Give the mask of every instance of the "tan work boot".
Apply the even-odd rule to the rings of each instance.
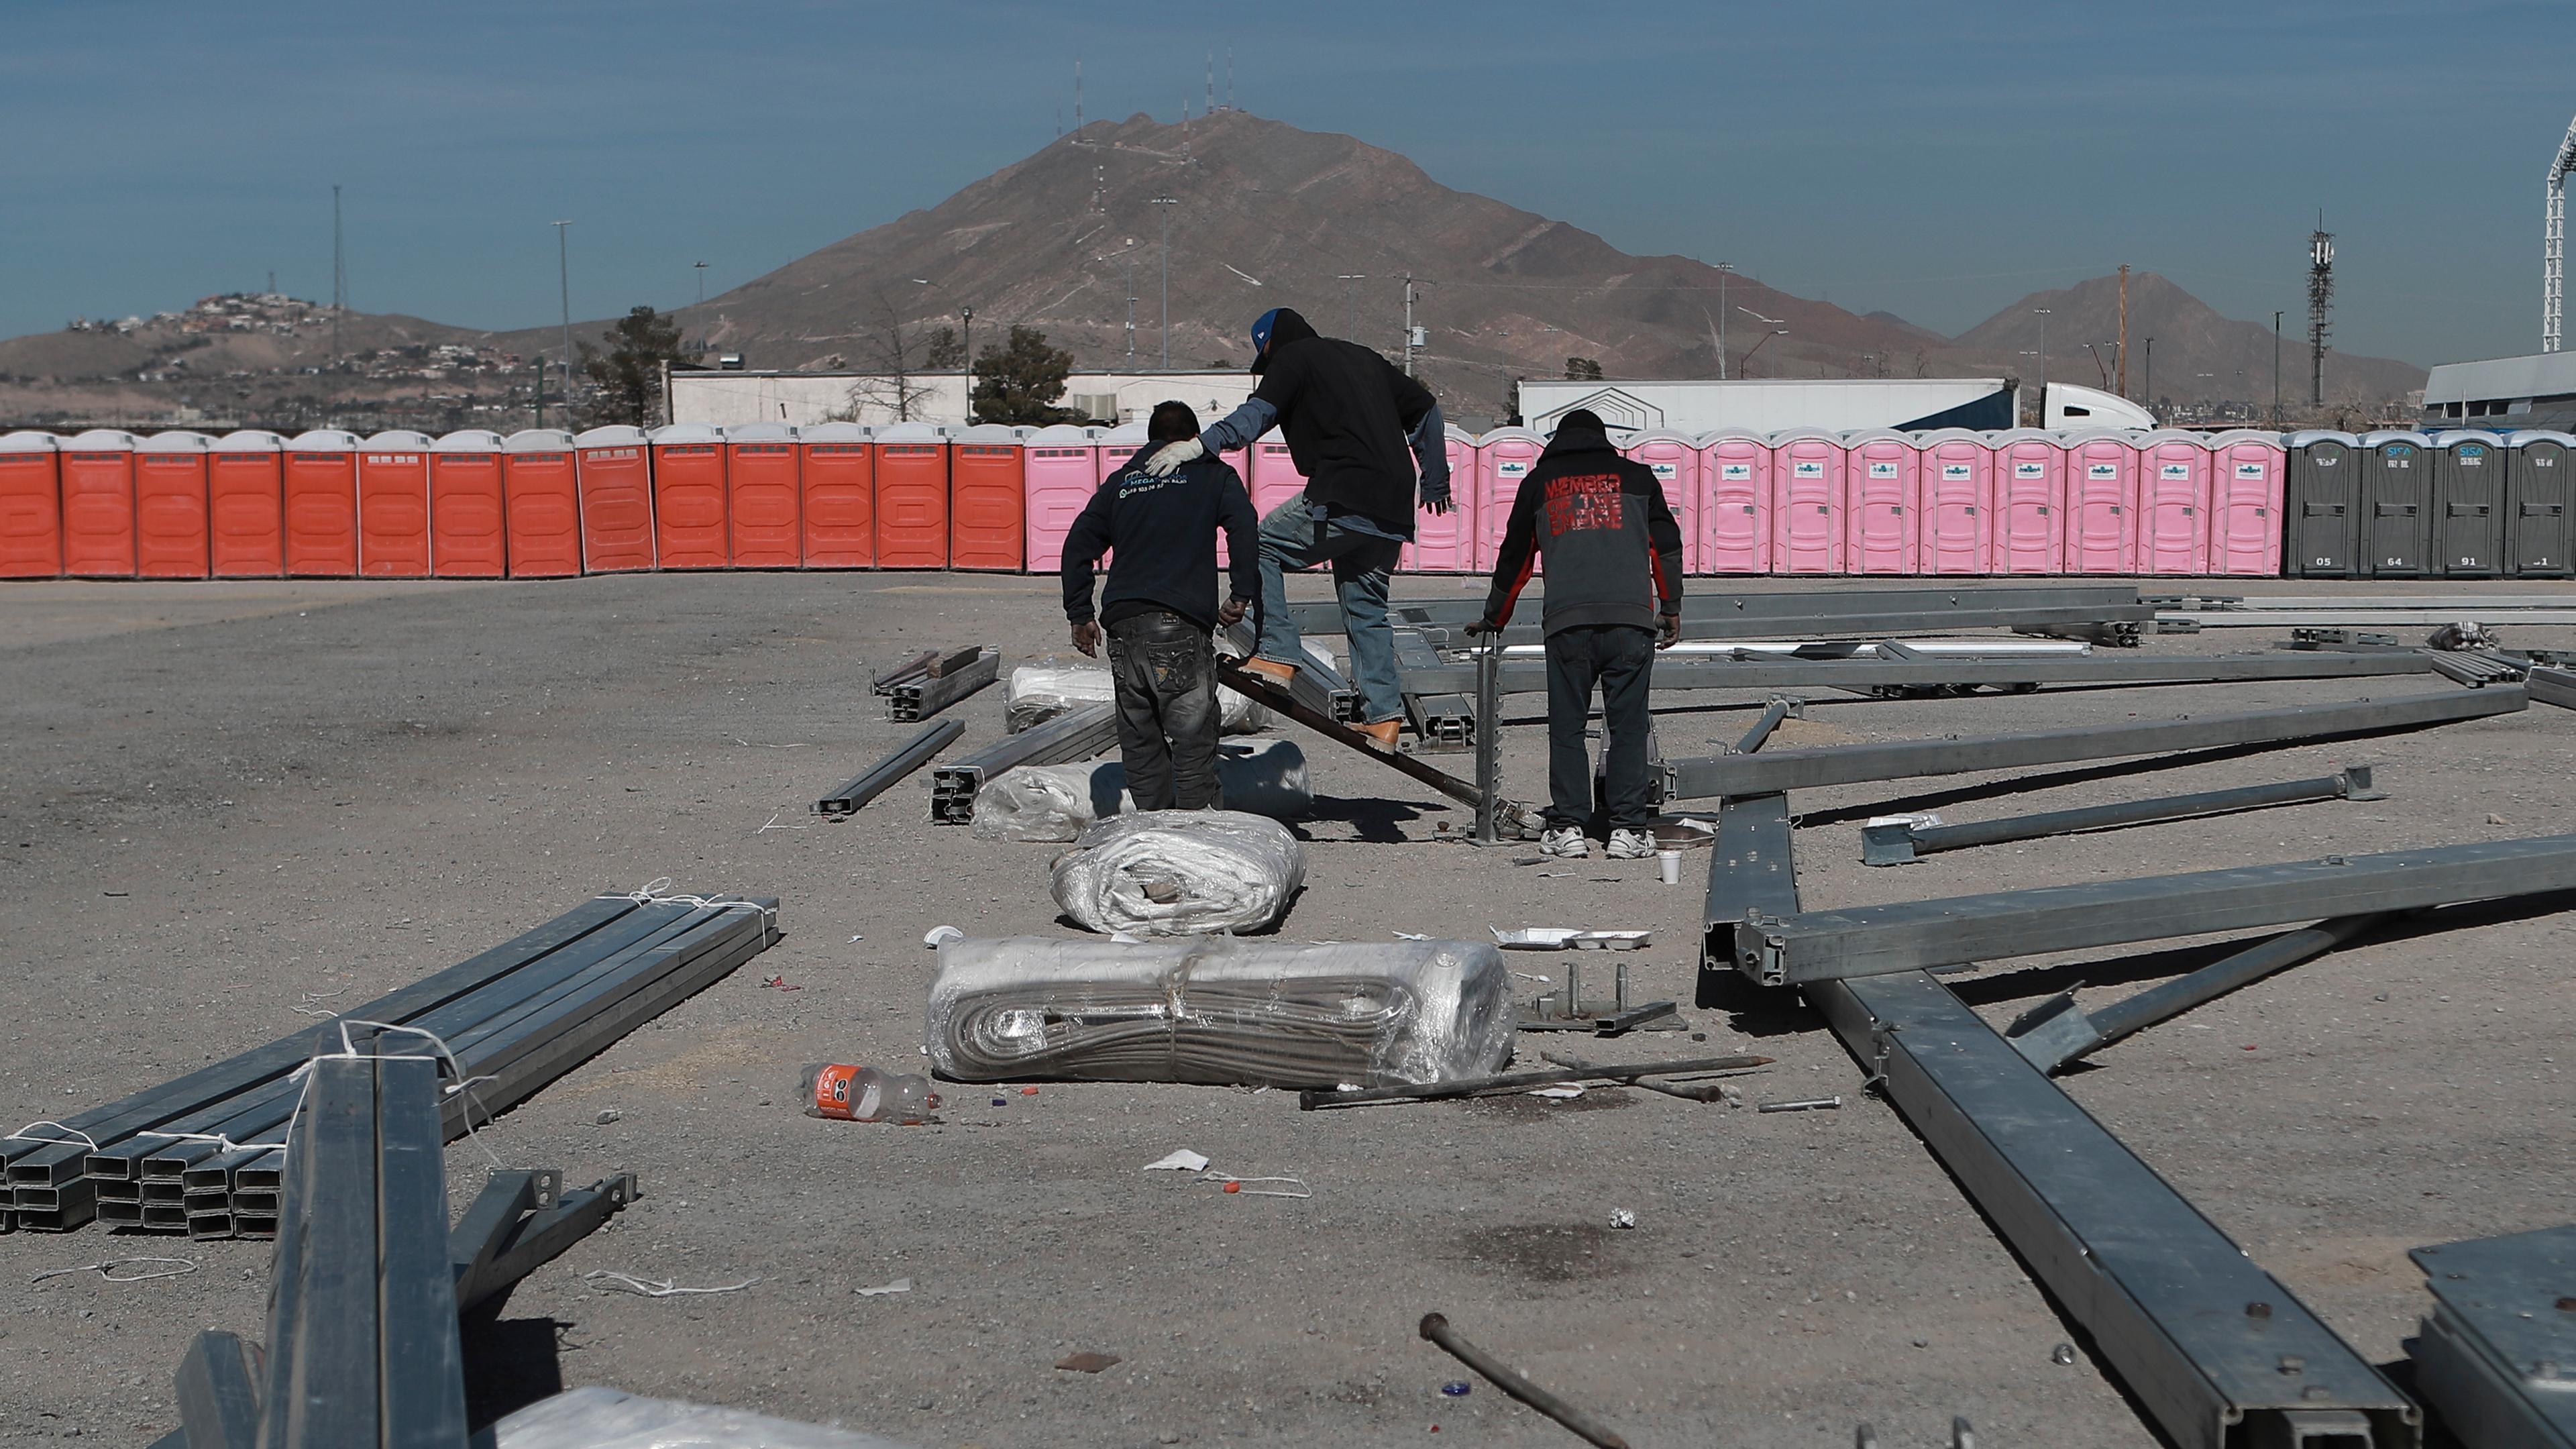
[[[1380,722],[1357,724],[1352,727],[1368,738],[1373,748],[1382,753],[1391,754],[1397,753],[1402,725],[1401,719],[1391,719]]]
[[[1296,665],[1254,656],[1243,660],[1239,666],[1244,672],[1252,674],[1283,689],[1290,688],[1297,673]]]

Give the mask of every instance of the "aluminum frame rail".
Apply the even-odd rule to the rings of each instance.
[[[2561,1227],[2419,1248],[2409,1255],[2425,1273],[2436,1308],[2422,1320],[2420,1336],[2406,1342],[2418,1386],[2438,1412],[2444,1425],[2466,1449],[2569,1449],[2576,1444],[2576,1316],[2568,1291],[2576,1282],[2576,1226]]]
[[[1953,737],[1697,757],[1671,761],[1669,799],[1720,797],[2222,747],[2323,741],[2388,734],[2524,710],[2528,700],[2518,685],[2470,691],[2446,690],[2381,699],[1985,736]]]
[[[1314,710],[1304,699],[1230,663],[1219,663],[1219,683],[1336,742],[1428,786],[1455,801],[1481,811],[1489,797],[1499,830],[1517,838],[1535,829],[1536,816],[1523,803],[1500,797],[1490,797],[1477,785],[1451,775],[1416,757],[1402,752],[1387,753],[1352,726]]]
[[[963,734],[964,724],[955,718],[928,723],[917,734],[870,769],[819,798],[812,807],[813,813],[829,817],[850,816],[918,769]]]
[[[999,651],[986,647],[976,652],[971,660],[957,661],[954,656],[934,661],[926,677],[897,682],[886,691],[889,721],[912,722],[930,719],[961,700],[995,683],[999,676]]]
[[[1782,916],[1756,915],[1735,924],[1727,951],[1739,972],[1768,986],[1871,976],[2054,952],[2295,924],[2329,918],[2576,889],[2576,835],[2557,835],[2047,887]]]
[[[1404,709],[1420,740],[1420,748],[1426,752],[1459,752],[1474,748],[1478,719],[1473,703],[1462,693],[1455,691],[1429,693],[1406,690],[1402,696]],[[1419,629],[1398,627],[1392,631],[1399,671],[1441,668],[1444,663],[1439,653]]]
[[[1805,719],[1805,700],[1800,697],[1774,695],[1767,701],[1761,713],[1741,737],[1728,749],[1728,753],[1749,754],[1760,749],[1782,722],[1791,717]]]
[[[938,650],[921,650],[905,657],[872,677],[871,692],[880,696],[887,695],[896,684],[916,679],[927,677],[930,665],[943,657]]]
[[[2419,653],[2325,653],[2297,652],[2211,656],[1932,657],[1922,659],[1765,657],[1739,660],[1658,654],[1651,682],[1656,691],[1718,689],[1768,690],[1837,688],[1864,692],[2049,686],[2123,686],[2328,679],[2415,675],[2433,672],[2432,661]],[[1402,688],[1419,692],[1475,687],[1473,664],[1452,663],[1402,671]],[[1545,664],[1535,660],[1506,659],[1499,686],[1505,694],[1545,693]]]
[[[1355,721],[1363,710],[1356,688],[1317,647],[1310,644],[1301,646],[1302,657],[1287,691],[1307,708],[1330,719],[1343,722]],[[1225,637],[1237,655],[1247,659],[1258,653],[1258,636],[1249,617],[1227,627]]]
[[[2182,1449],[2420,1449],[2419,1412],[2308,1308],[1927,972],[1811,985],[1804,994],[2000,1234],[2031,1268],[2145,1412]],[[1727,801],[1710,879],[1709,912],[1792,917],[1800,913],[1786,798],[1772,795]],[[1738,854],[1730,865],[1727,825],[1731,815]]]
[[[1927,628],[2008,627],[2016,623],[2095,622],[2152,617],[2153,609],[2134,586],[2103,584],[1978,584],[1944,588],[1716,591],[1684,592],[1681,602],[1686,638],[1767,637],[1786,627],[1827,626],[1841,633],[1909,632],[1870,621],[1891,618],[1928,620]],[[1457,628],[1481,620],[1484,606],[1482,595],[1388,602],[1390,621],[1398,626]],[[1347,625],[1336,600],[1288,605],[1302,633],[1347,634]],[[2017,620],[2003,617],[2035,611],[2070,614],[2065,620]],[[1690,634],[1692,623],[1735,625],[1734,633]],[[1520,599],[1521,609],[1540,609],[1544,592]]]
[[[1056,764],[1091,759],[1116,745],[1116,711],[1112,703],[1096,703],[1079,707],[1015,735],[1007,735],[969,756],[933,767],[929,820],[933,823],[970,824],[975,798],[983,783],[1016,766]]]
[[[2332,776],[2118,802],[1981,821],[1928,825],[1906,818],[1863,826],[1863,864],[1878,867],[1904,865],[1934,853],[2083,832],[2336,799],[2379,800],[2386,796],[2373,788],[2372,766],[2353,765]]]
[[[2576,673],[2549,667],[2534,667],[2525,674],[2522,685],[2530,700],[2563,709],[2576,709]]]
[[[586,1189],[564,1190],[560,1171],[552,1169],[495,1171],[446,1239],[457,1311],[466,1315],[489,1303],[496,1312],[501,1298],[523,1278],[576,1243],[642,1194],[632,1173],[604,1179]]]

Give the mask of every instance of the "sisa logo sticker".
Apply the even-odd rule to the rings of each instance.
[[[1511,477],[1521,477],[1526,475],[1529,464],[1525,461],[1508,460],[1498,463],[1498,476]]]
[[[2032,479],[2045,477],[2045,465],[2038,462],[2016,462],[2013,475],[2018,479]]]
[[[1748,463],[1727,463],[1721,465],[1721,478],[1725,480],[1738,481],[1749,481],[1752,475],[1752,466]]]
[[[1872,478],[1896,478],[1899,474],[1899,468],[1896,462],[1874,461],[1868,465],[1868,476]]]
[[[2234,476],[2239,479],[2261,480],[2268,476],[2268,470],[2264,464],[2240,462],[2235,465]]]
[[[2467,467],[2482,466],[2485,460],[2485,448],[2479,445],[2467,445],[2459,447],[2454,450],[2455,459],[2460,466]],[[2474,561],[2462,560],[2464,564],[2474,565]]]
[[[1946,480],[1966,481],[1972,477],[1972,467],[1964,463],[1945,463],[1942,468],[1942,477]]]
[[[2105,480],[2116,479],[2118,472],[2117,465],[2108,463],[2092,463],[2087,466],[2087,478],[2095,480]]]
[[[1793,465],[1793,476],[1800,478],[1820,478],[1824,476],[1824,464],[1816,461],[1800,461]]]
[[[2168,480],[2187,480],[2190,476],[2190,469],[2188,464],[2167,463],[2160,465],[2159,477]]]
[[[1678,468],[1676,464],[1669,462],[1658,462],[1650,465],[1651,471],[1658,480],[1668,483],[1677,476]]]

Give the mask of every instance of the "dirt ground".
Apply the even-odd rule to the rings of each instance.
[[[343,1008],[445,966],[598,894],[651,882],[781,896],[784,942],[448,1153],[459,1208],[491,1163],[641,1175],[645,1199],[522,1285],[472,1353],[478,1419],[563,1385],[594,1383],[857,1428],[930,1447],[1572,1442],[1467,1372],[1414,1334],[1426,1310],[1647,1445],[1844,1446],[1865,1419],[1889,1446],[1940,1444],[1958,1414],[1991,1446],[2134,1446],[2157,1442],[2076,1332],[1812,1013],[1783,997],[1593,1049],[1618,1061],[1749,1048],[1779,1059],[1741,1084],[1752,1102],[1841,1094],[1842,1111],[1771,1115],[1626,1091],[1300,1114],[1290,1094],[1144,1084],[954,1090],[942,1125],[909,1129],[814,1121],[790,1101],[801,1063],[850,1060],[918,1069],[931,928],[1059,936],[1044,847],[926,825],[926,774],[840,824],[806,808],[908,735],[867,692],[873,670],[929,644],[996,643],[1009,663],[1067,653],[1051,580],[961,575],[668,575],[532,584],[48,584],[0,588],[0,900],[0,1118],[58,1117],[296,1029],[300,1002]],[[2371,1359],[2393,1362],[2428,1302],[2406,1248],[2569,1220],[2568,915],[2346,949],[2115,1046],[2069,1091]],[[1810,907],[2556,832],[2576,802],[2567,715],[2542,708],[2422,734],[1964,797],[1984,776],[1799,795],[1801,889]],[[1469,813],[1382,767],[1309,741],[1320,801],[1291,938],[1370,940],[1539,924],[1653,928],[1655,945],[1629,959],[1641,994],[1690,1000],[1705,857],[1667,888],[1651,860],[1564,868],[1434,840]],[[260,1336],[269,1245],[112,1234],[0,1237],[0,1281],[126,1254],[179,1254],[194,1274],[125,1285],[78,1273],[18,1288],[0,1322],[0,1437],[144,1443],[175,1424],[170,1376],[201,1327]],[[1954,853],[1899,870],[1859,865],[1863,816],[1926,795],[1952,819],[2327,773],[2368,760],[2390,796]],[[2428,677],[1897,702],[1820,698],[1775,746],[2084,723],[2453,687]],[[2118,950],[1994,966],[1954,982],[1997,1023],[2070,982],[2097,1004],[2161,967],[2155,955]],[[1740,733],[1760,698],[1673,693],[1658,718],[1667,755],[1706,753]],[[1237,1176],[1295,1174],[1311,1198],[1235,1196],[1141,1166],[1185,1146]],[[1511,794],[1542,790],[1540,700],[1515,699],[1503,762]],[[737,1294],[652,1299],[595,1290],[595,1268],[704,1287],[759,1280]],[[2157,651],[2266,649],[2280,630],[2151,640]],[[960,705],[969,748],[1000,733],[999,688]],[[2576,630],[2507,630],[2508,644],[2574,646]],[[1052,1367],[1077,1349],[1119,1357],[1096,1376]]]

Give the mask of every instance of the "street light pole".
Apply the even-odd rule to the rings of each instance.
[[[1356,338],[1358,330],[1357,325],[1355,295],[1350,283],[1367,279],[1367,274],[1337,274],[1336,279],[1345,282],[1345,295],[1348,331],[1351,337]]]
[[[1166,374],[1170,371],[1168,292],[1169,268],[1169,226],[1171,213],[1167,208],[1178,204],[1177,199],[1166,195],[1150,199],[1152,204],[1163,208],[1161,276],[1161,368]]]
[[[569,318],[568,247],[566,228],[571,224],[569,220],[557,220],[552,223],[558,231],[559,249],[559,277],[561,292],[565,382],[562,403],[566,424],[571,421],[570,402],[573,389],[573,348]]]
[[[2276,431],[2283,425],[2280,385],[2284,311],[2275,310],[2275,347],[2274,351],[2272,425]]]
[[[1732,263],[1722,261],[1715,264],[1720,276],[1721,308],[1719,318],[1718,360],[1721,381],[1728,379],[1727,325],[1729,313],[1727,305],[1727,287],[1728,279],[1734,269]]]
[[[2046,345],[2048,321],[2052,309],[2035,307],[2034,312],[2040,319],[2039,373],[2040,425],[2044,428],[2047,424],[2046,403],[2047,362],[2048,358]]]
[[[2152,418],[2154,410],[2154,402],[2152,390],[2152,350],[2154,339],[2151,335],[2144,338],[2143,403]]]
[[[971,326],[974,314],[973,307],[961,305],[959,313],[962,325],[961,346],[965,357],[966,421],[971,427],[975,422],[975,398],[974,356],[971,344]]]

